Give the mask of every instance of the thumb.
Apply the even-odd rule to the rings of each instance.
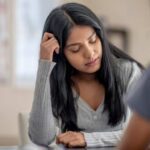
[[[55,51],[58,55],[59,53],[59,48],[56,48]]]

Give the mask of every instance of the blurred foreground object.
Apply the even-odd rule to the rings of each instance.
[[[147,148],[150,142],[150,68],[146,71],[145,71],[139,82],[134,85],[130,91],[125,97],[125,102],[126,100],[129,106],[133,111],[133,115],[130,121],[122,140],[120,146],[119,150],[143,150]]]

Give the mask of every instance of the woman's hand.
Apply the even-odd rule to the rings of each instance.
[[[53,60],[53,56],[54,50],[58,55],[59,51],[59,45],[57,40],[52,33],[45,32],[42,40],[40,46],[40,59],[44,59],[52,61]]]
[[[85,147],[86,145],[85,139],[83,133],[79,132],[75,132],[69,131],[58,135],[57,138],[56,142],[58,143],[56,144],[63,144],[68,147],[70,148],[75,147]]]

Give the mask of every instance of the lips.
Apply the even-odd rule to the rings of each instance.
[[[85,65],[90,66],[95,64],[99,59],[99,57],[95,59],[85,64]]]

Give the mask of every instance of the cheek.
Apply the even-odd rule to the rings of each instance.
[[[101,45],[99,48],[99,53],[101,57],[103,53]]]
[[[80,57],[73,56],[69,58],[68,59],[69,63],[74,66],[75,65],[79,64],[81,61]]]
[[[101,42],[99,42],[96,47],[98,55],[99,54],[102,58],[102,52],[103,54],[102,50],[102,47]]]
[[[74,54],[69,54],[71,55],[66,55],[66,58],[70,65],[71,65],[76,68],[77,67],[79,67],[82,63],[82,57],[81,59],[80,55]]]
[[[65,52],[67,53],[64,53],[67,60],[70,64],[74,63],[76,61],[76,57],[71,53],[69,52]]]

